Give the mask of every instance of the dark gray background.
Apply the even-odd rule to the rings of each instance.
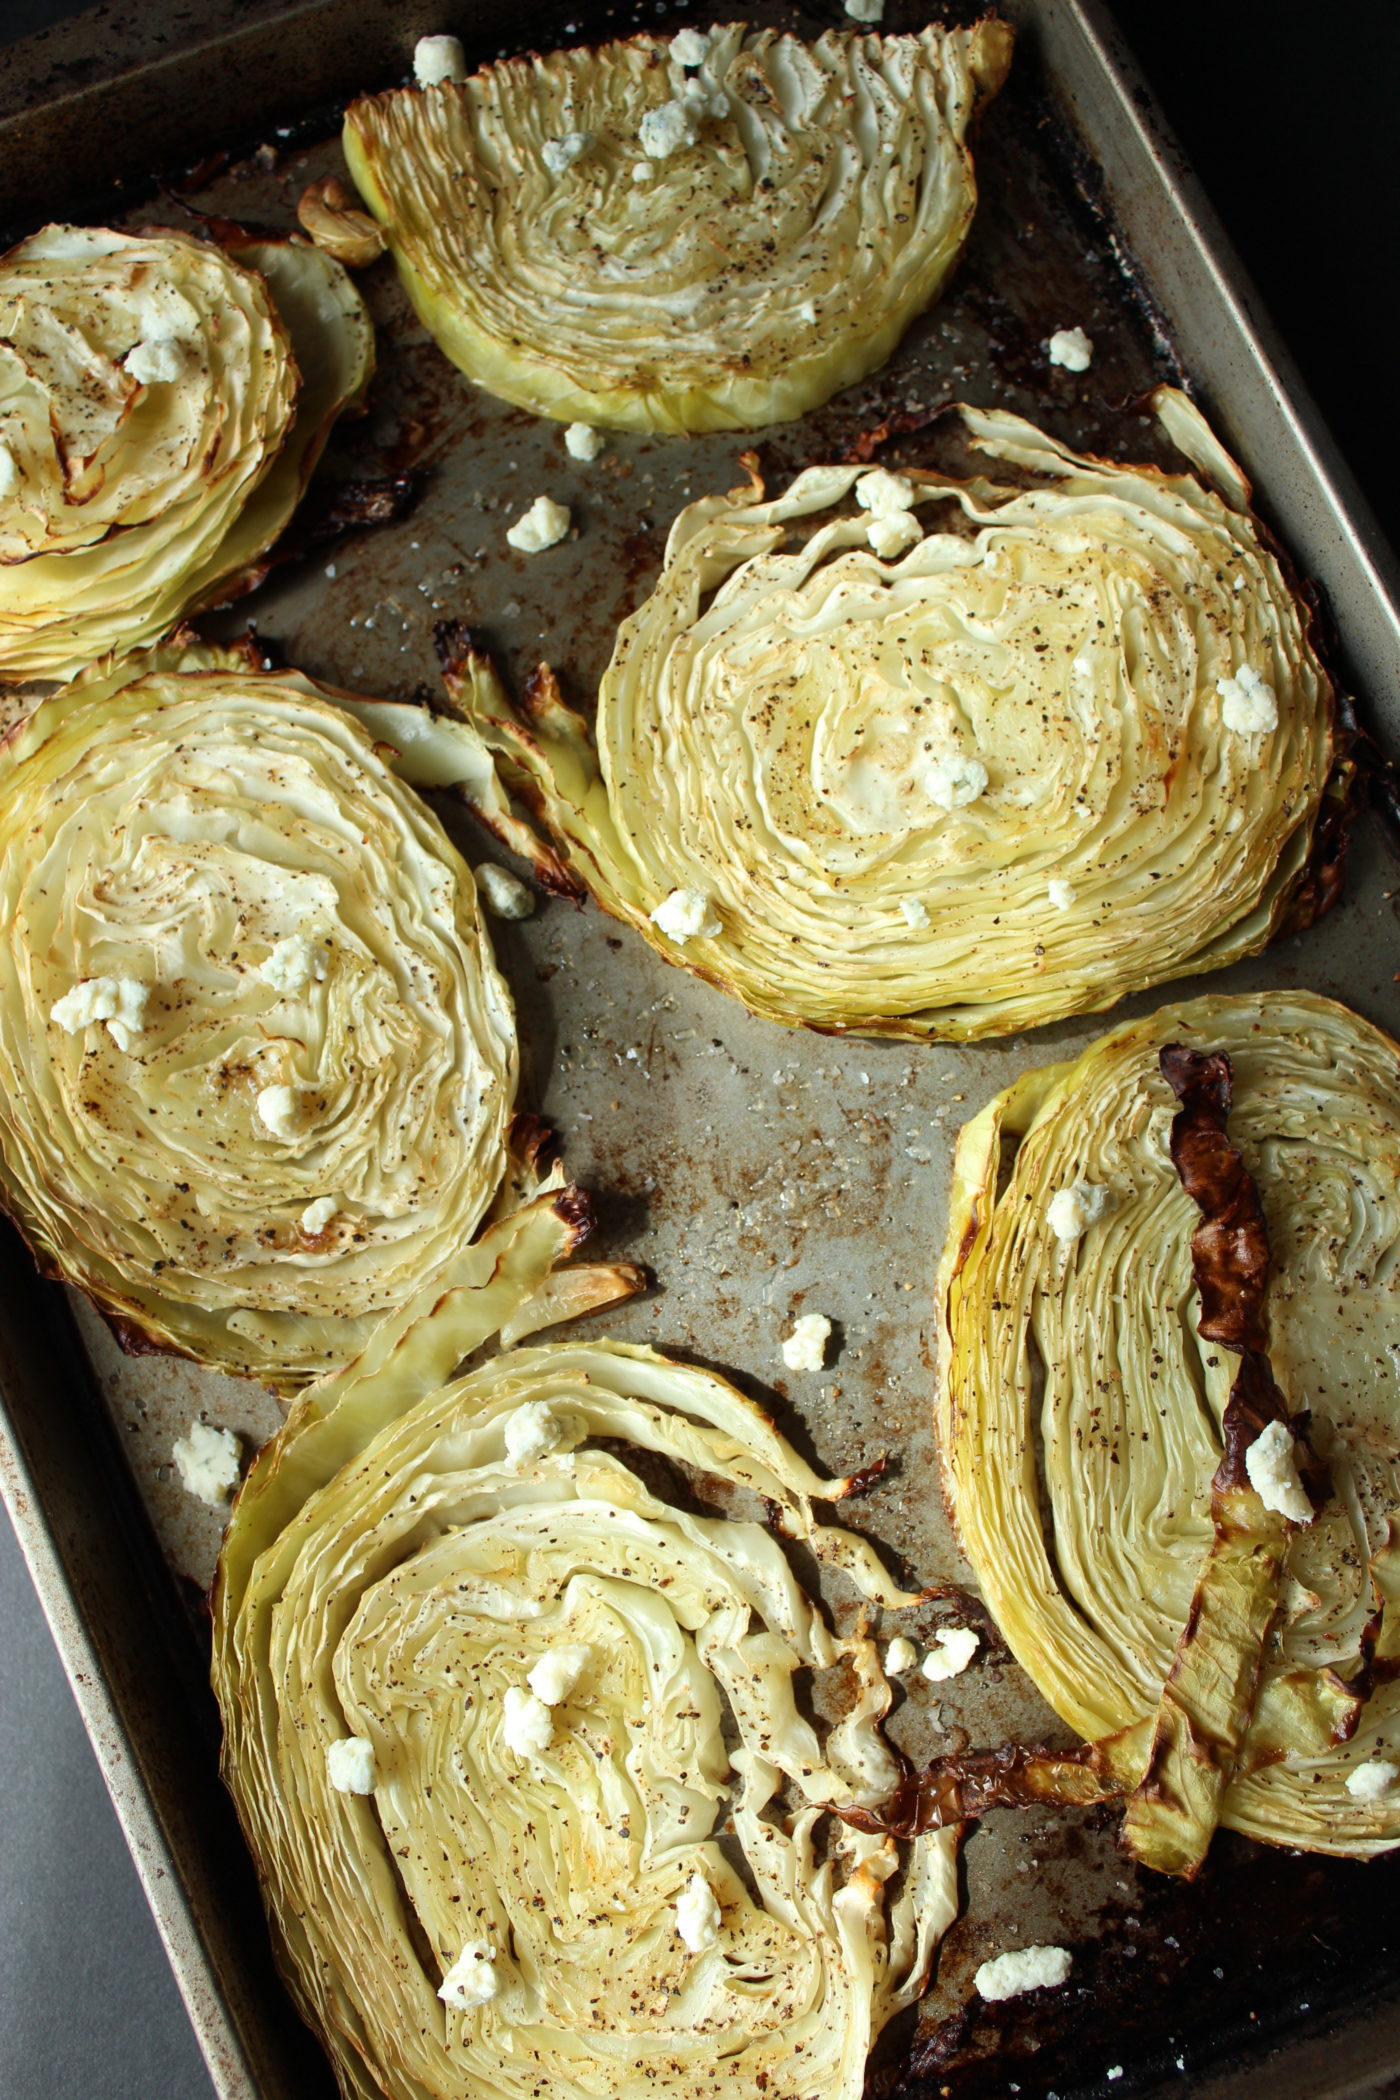
[[[1329,421],[1393,538],[1400,534],[1395,403],[1400,336],[1392,319],[1400,163],[1393,83],[1400,75],[1400,9],[1390,0],[1318,8],[1311,0],[1119,0],[1115,11]],[[211,2090],[7,1520],[0,1514],[0,2064],[0,2100],[206,2100]],[[0,0],[0,41],[9,41],[79,11],[60,0]]]

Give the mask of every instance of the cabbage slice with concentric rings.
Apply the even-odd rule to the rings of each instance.
[[[311,1389],[258,1461],[236,1504],[216,1583],[214,1680],[226,1727],[224,1770],[258,1866],[283,1972],[350,2091],[402,2100],[710,2094],[818,2094],[860,2100],[869,2048],[886,2021],[922,1992],[935,1944],[957,1911],[956,1832],[946,1829],[907,1845],[848,1829],[832,1811],[880,1799],[898,1770],[879,1728],[891,1699],[874,1644],[860,1628],[838,1637],[804,1588],[784,1539],[844,1572],[872,1602],[908,1605],[863,1540],[818,1522],[812,1507],[857,1485],[816,1476],[754,1405],[716,1375],[612,1342],[505,1352],[456,1383],[435,1382],[420,1355],[441,1314],[375,1358]],[[436,1350],[440,1362],[485,1339],[487,1318],[464,1293]],[[813,1718],[832,1685],[836,1719]]]
[[[914,316],[934,299],[963,245],[977,199],[966,135],[976,108],[999,88],[1010,60],[1010,27],[989,19],[970,28],[885,37],[829,30],[814,42],[742,24],[501,60],[467,79],[362,98],[347,113],[343,149],[359,190],[385,231],[413,305],[448,356],[473,379],[507,400],[554,417],[635,429],[694,431],[754,426],[799,416],[884,362]]]
[[[364,306],[341,265],[297,240],[243,241],[229,251],[165,229],[138,234],[52,225],[0,257],[0,678],[67,677],[113,650],[129,651],[157,639],[186,612],[230,596],[287,524],[337,415],[363,395],[373,367],[373,332]]]
[[[1128,991],[1249,955],[1326,891],[1308,865],[1334,759],[1332,689],[1310,642],[1310,616],[1247,507],[1243,482],[1185,398],[1162,389],[1157,404],[1171,431],[1220,482],[1079,457],[1012,415],[961,409],[972,443],[1021,471],[1018,484],[848,466],[811,468],[772,501],[759,483],[693,503],[677,517],[654,591],[620,629],[591,730],[538,675],[517,717],[479,690],[466,701],[498,760],[502,785],[536,810],[594,896],[660,950],[771,1019],[833,1031],[973,1039],[1109,1006]]]
[[[8,933],[0,959],[0,1195],[44,1267],[85,1289],[131,1347],[172,1349],[289,1389],[355,1356],[380,1320],[451,1278],[475,1232],[533,1176],[511,1153],[518,1050],[511,1002],[490,950],[471,873],[433,814],[397,776],[392,734],[409,750],[422,710],[331,695],[298,674],[250,670],[245,654],[176,644],[92,673],[43,702],[0,750],[0,906]]]
[[[941,1274],[939,1436],[954,1516],[985,1596],[1014,1653],[1061,1716],[1097,1749],[1092,1762],[1128,1800],[1127,1842],[1150,1863],[1193,1873],[1216,1822],[1278,1844],[1366,1858],[1400,1844],[1400,1397],[1400,1048],[1344,1007],[1305,992],[1196,999],[1115,1030],[1071,1062],[1027,1073],[966,1126],[959,1140],[947,1250]],[[1260,1298],[1266,1358],[1254,1338],[1219,1340],[1192,1253],[1202,1216],[1172,1162],[1177,1105],[1160,1063],[1167,1047],[1233,1068],[1228,1133],[1260,1198],[1271,1264]],[[1272,1486],[1233,1424],[1245,1375],[1268,1385],[1291,1494]],[[1220,1211],[1218,1244],[1234,1262],[1248,1225],[1238,1205]]]

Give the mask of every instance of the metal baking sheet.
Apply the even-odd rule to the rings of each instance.
[[[848,1516],[923,1579],[965,1573],[941,1510],[930,1431],[932,1295],[953,1137],[960,1122],[1025,1066],[1062,1055],[1105,1025],[1094,1017],[967,1049],[840,1041],[777,1030],[667,964],[597,911],[552,904],[495,937],[520,1008],[528,1102],[558,1124],[572,1173],[596,1194],[602,1252],[644,1259],[659,1279],[653,1295],[591,1325],[725,1367],[833,1470],[889,1448],[899,1464]],[[977,155],[982,204],[956,281],[884,370],[804,421],[758,435],[773,485],[897,411],[964,397],[1026,413],[1074,443],[1117,456],[1161,456],[1136,399],[1153,379],[1187,374],[1257,480],[1263,508],[1333,604],[1351,678],[1396,750],[1400,633],[1393,567],[1099,10],[1079,0],[1016,0],[1022,42],[1011,84],[985,121]],[[273,1979],[251,1874],[216,1779],[199,1598],[217,1552],[218,1522],[171,1479],[170,1444],[196,1410],[260,1440],[279,1419],[273,1399],[242,1382],[120,1352],[91,1312],[33,1278],[9,1239],[0,1250],[0,1377],[11,1407],[5,1488],[220,2093],[228,2099],[330,2093],[329,2074]],[[1047,1938],[1076,1946],[1071,1991],[980,2015],[960,2049],[908,2095],[1129,2095],[1175,2090],[1320,2096],[1378,2092],[1400,2057],[1400,2004],[1374,2002],[1400,1978],[1395,1861],[1364,1868],[1220,1840],[1193,1890],[1139,1874],[1116,1850],[1110,1819],[990,1815],[966,1845],[967,1910],[947,1940],[921,2024],[929,2031],[964,2001],[986,1953]],[[434,684],[433,622],[458,616],[485,630],[516,683],[541,656],[586,700],[620,619],[650,587],[670,517],[691,496],[732,485],[744,437],[614,437],[590,468],[567,458],[559,430],[474,390],[441,358],[382,262],[361,278],[379,329],[382,364],[367,416],[336,438],[329,472],[415,471],[421,492],[407,519],[286,572],[233,613],[313,675],[396,698]],[[84,127],[125,194],[56,196],[49,207],[187,224],[181,206],[285,226],[307,180],[338,168],[331,104],[402,76],[417,33],[452,26],[479,60],[519,46],[508,8],[253,0],[205,15],[196,40],[174,53],[150,42],[153,26],[76,26],[8,59],[9,87],[33,105],[0,125],[0,211],[19,218],[21,165],[73,166],[60,149]],[[1362,827],[1345,904],[1316,929],[1208,982],[1216,988],[1309,984],[1400,1030],[1389,960],[1393,863],[1378,830]],[[1001,1649],[962,1680],[908,1689],[894,1730],[913,1749],[962,1726],[977,1743],[1058,1725]],[[541,45],[705,18],[705,10],[591,6],[533,12],[529,40]],[[541,491],[570,503],[577,535],[539,563],[510,551],[504,529]],[[777,1344],[803,1309],[832,1317],[839,1347],[822,1377],[784,1374]],[[1097,357],[1083,378],[1047,366],[1043,338],[1072,324],[1089,329]],[[153,154],[203,163],[159,193],[141,179]],[[829,13],[762,4],[749,15],[816,33]],[[474,861],[496,851],[447,803],[445,820]],[[899,2046],[873,2081],[898,2086]],[[895,0],[886,27],[920,19]]]

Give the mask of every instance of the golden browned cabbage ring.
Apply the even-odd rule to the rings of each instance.
[[[977,197],[965,138],[974,110],[1000,86],[1010,60],[1011,29],[990,19],[969,29],[884,37],[828,30],[814,43],[736,23],[680,40],[652,37],[501,61],[465,80],[360,99],[346,114],[344,153],[364,199],[385,228],[410,298],[444,351],[467,375],[508,400],[550,416],[628,428],[687,432],[753,426],[799,416],[879,365],[940,288],[966,237]],[[704,52],[702,65],[684,65],[687,46]]]
[[[1184,396],[1162,388],[1155,400],[1163,423],[1213,480],[1082,458],[1010,414],[960,410],[973,444],[1020,469],[1029,486],[846,466],[811,468],[774,501],[759,483],[693,503],[676,519],[653,595],[621,626],[591,732],[537,676],[522,721],[480,687],[467,703],[509,789],[537,809],[596,898],[659,949],[767,1017],[792,1025],[914,1037],[979,1038],[1110,1005],[1134,988],[1225,964],[1262,947],[1295,906],[1333,758],[1332,692],[1309,641],[1309,619],[1247,508],[1248,487]]]
[[[247,241],[230,253],[167,229],[142,234],[52,225],[0,258],[0,678],[66,677],[112,650],[129,650],[158,638],[182,615],[233,594],[289,520],[336,416],[362,394],[373,369],[373,334],[364,306],[339,263],[298,240]]]
[[[261,674],[235,653],[174,645],[87,675],[42,703],[0,753],[0,1194],[44,1266],[87,1291],[131,1346],[173,1349],[288,1389],[354,1356],[379,1318],[445,1277],[503,1188],[517,1067],[514,1016],[482,923],[471,873],[430,811],[396,778],[388,736],[407,744],[419,710],[332,696],[296,673]]]
[[[260,1871],[282,1969],[304,2013],[328,2044],[345,2092],[404,2100],[583,2100],[765,2093],[861,2100],[868,2047],[888,2019],[922,1991],[934,1946],[957,1911],[955,1831],[905,1844],[849,1830],[827,1810],[880,1799],[897,1771],[879,1727],[891,1699],[874,1644],[862,1631],[837,1638],[804,1590],[780,1538],[791,1537],[884,1605],[906,1604],[861,1539],[816,1522],[811,1500],[843,1497],[854,1483],[815,1476],[759,1411],[719,1377],[613,1342],[509,1351],[452,1384],[444,1374],[528,1293],[552,1219],[540,1204],[495,1231],[515,1234],[486,1286],[420,1327],[307,1394],[257,1464],[235,1507],[216,1586],[214,1681],[226,1725],[224,1770]],[[806,1717],[814,1678],[844,1674],[843,1719],[827,1728]],[[714,1495],[750,1502],[753,1518],[707,1512]]]
[[[939,1433],[953,1513],[987,1599],[1013,1651],[1061,1716],[1100,1750],[1095,1760],[1129,1796],[1127,1841],[1150,1864],[1194,1872],[1217,1820],[1260,1840],[1363,1857],[1400,1842],[1400,1384],[1400,1049],[1346,1009],[1306,992],[1199,998],[1115,1030],[1068,1063],[1032,1071],[999,1096],[961,1133],[943,1271]],[[1272,1264],[1263,1304],[1269,1363],[1288,1417],[1282,1470],[1220,1463],[1226,1400],[1265,1360],[1206,1339],[1191,1244],[1203,1217],[1184,1190],[1168,1148],[1177,1107],[1158,1060],[1165,1046],[1229,1056],[1234,1076],[1228,1131],[1261,1198]],[[1292,1468],[1299,1463],[1319,1505],[1314,1516]]]

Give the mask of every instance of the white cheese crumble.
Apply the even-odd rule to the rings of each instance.
[[[9,446],[0,441],[0,501],[4,501],[13,495],[19,486],[20,476],[18,464]]]
[[[921,1667],[923,1675],[932,1682],[944,1681],[966,1671],[980,1643],[980,1637],[974,1629],[963,1627],[939,1628],[935,1635],[935,1647],[926,1655]]]
[[[509,544],[520,551],[534,553],[544,550],[560,541],[570,529],[570,511],[546,495],[541,495],[505,534]]]
[[[721,922],[707,893],[691,888],[680,888],[672,891],[650,914],[650,918],[660,931],[677,944],[683,944],[691,938],[713,938],[721,932]]]
[[[867,538],[872,549],[883,559],[892,559],[903,553],[922,538],[922,529],[913,511],[898,510],[872,515],[867,530]]]
[[[105,1022],[113,1040],[124,1053],[130,1053],[136,1039],[144,1029],[146,1008],[150,997],[150,987],[137,981],[100,975],[83,981],[52,1005],[50,1018],[71,1035],[97,1022]]]
[[[418,39],[414,49],[413,69],[417,85],[425,88],[448,82],[463,82],[467,77],[464,49],[459,39],[450,35],[429,35]]]
[[[592,1646],[585,1643],[563,1645],[549,1651],[539,1659],[527,1674],[527,1682],[532,1693],[547,1707],[553,1708],[566,1700],[576,1687],[593,1654]]]
[[[885,0],[845,0],[845,13],[852,19],[863,23],[877,24],[883,20]]]
[[[1109,1202],[1109,1192],[1105,1187],[1084,1181],[1078,1181],[1057,1191],[1050,1201],[1047,1214],[1049,1227],[1056,1239],[1063,1243],[1074,1242],[1105,1213]]]
[[[571,457],[585,463],[592,463],[603,450],[606,442],[602,432],[583,422],[573,422],[567,426],[564,435],[565,449]]]
[[[634,162],[631,171],[631,178],[633,182],[638,184],[650,182],[655,179],[656,171],[650,162]]]
[[[697,1871],[693,1874],[687,1887],[677,1902],[675,1930],[691,1953],[704,1952],[714,1947],[719,1941],[722,1915],[718,1901],[703,1874]]]
[[[647,111],[640,123],[638,136],[643,151],[650,159],[664,159],[683,147],[693,146],[698,139],[693,114],[682,101],[672,100],[655,109]]]
[[[531,1463],[555,1450],[562,1441],[563,1432],[547,1401],[526,1401],[505,1419],[504,1432],[506,1455],[513,1464],[520,1465]]]
[[[710,48],[710,39],[707,33],[689,26],[680,30],[671,40],[670,55],[674,62],[684,67],[697,67],[704,64]]]
[[[1052,878],[1047,885],[1048,900],[1052,907],[1059,910],[1069,910],[1075,901],[1075,891],[1069,882],[1061,878]]]
[[[500,1988],[500,1980],[495,1969],[496,1951],[486,1940],[469,1941],[444,1976],[437,1994],[444,2003],[458,2010],[471,2010],[487,2003],[496,1997]]]
[[[1075,373],[1083,372],[1089,368],[1093,357],[1093,342],[1081,326],[1057,331],[1048,339],[1047,352],[1049,362]]]
[[[1221,718],[1227,728],[1239,734],[1258,734],[1270,732],[1278,726],[1278,709],[1274,689],[1248,664],[1242,666],[1233,676],[1217,680],[1217,690],[1221,698]]]
[[[887,1675],[898,1676],[914,1667],[918,1659],[918,1649],[906,1636],[897,1636],[888,1643],[884,1660],[884,1668]]]
[[[592,143],[592,134],[576,131],[567,133],[556,139],[545,140],[541,150],[541,157],[548,171],[556,177],[562,176],[587,150]]]
[[[509,871],[493,863],[486,862],[478,865],[475,873],[485,905],[496,918],[509,921],[521,921],[531,916],[535,909],[536,901],[534,894],[525,883]]]
[[[916,498],[915,486],[905,477],[882,468],[875,468],[861,476],[854,487],[857,504],[877,517],[909,512],[913,509]]]
[[[1310,1524],[1315,1513],[1298,1474],[1296,1442],[1285,1422],[1276,1420],[1269,1423],[1245,1450],[1245,1467],[1250,1484],[1266,1507],[1295,1523]]]
[[[906,898],[901,900],[900,908],[909,927],[916,930],[926,929],[930,924],[930,914],[921,900]]]
[[[125,368],[129,376],[142,385],[173,382],[181,376],[185,360],[184,352],[178,342],[168,337],[137,341],[125,358]]]
[[[678,98],[681,107],[693,117],[726,118],[729,113],[729,100],[723,88],[705,73],[685,81]]]
[[[1057,1987],[1066,1983],[1072,1967],[1072,1956],[1069,1950],[1058,1946],[1036,1945],[1010,1951],[981,1964],[976,1973],[974,1986],[985,2001],[997,2002],[1035,1989]]]
[[[293,1143],[302,1134],[307,1122],[306,1102],[300,1089],[290,1085],[276,1083],[261,1090],[256,1099],[257,1116],[271,1134],[285,1143]]]
[[[174,1440],[172,1454],[182,1485],[187,1492],[215,1507],[227,1501],[239,1478],[241,1455],[239,1439],[233,1432],[196,1421],[191,1426],[188,1436]]]
[[[376,1783],[376,1769],[373,1743],[367,1738],[351,1736],[329,1743],[326,1750],[327,1779],[332,1789],[339,1792],[361,1796],[373,1794]]]
[[[316,1237],[324,1230],[336,1213],[338,1207],[337,1200],[330,1196],[323,1196],[314,1200],[303,1209],[299,1221],[302,1232],[309,1237]]]
[[[787,1368],[794,1371],[818,1371],[823,1368],[826,1346],[832,1331],[832,1323],[826,1316],[819,1314],[805,1314],[795,1321],[791,1334],[781,1343],[781,1355]]]
[[[296,996],[313,981],[325,981],[326,963],[322,946],[298,934],[279,940],[258,968],[258,974],[275,990],[287,996]]]
[[[534,1693],[516,1686],[506,1688],[503,1698],[503,1740],[506,1747],[522,1759],[547,1751],[553,1740],[554,1723],[549,1706]]]
[[[1345,1782],[1347,1792],[1355,1799],[1365,1802],[1375,1802],[1389,1795],[1400,1777],[1400,1767],[1388,1760],[1377,1758],[1361,1763],[1350,1772]]]
[[[959,753],[935,760],[927,767],[924,778],[925,788],[931,800],[946,812],[969,805],[985,792],[989,778],[987,769],[981,761]]]

